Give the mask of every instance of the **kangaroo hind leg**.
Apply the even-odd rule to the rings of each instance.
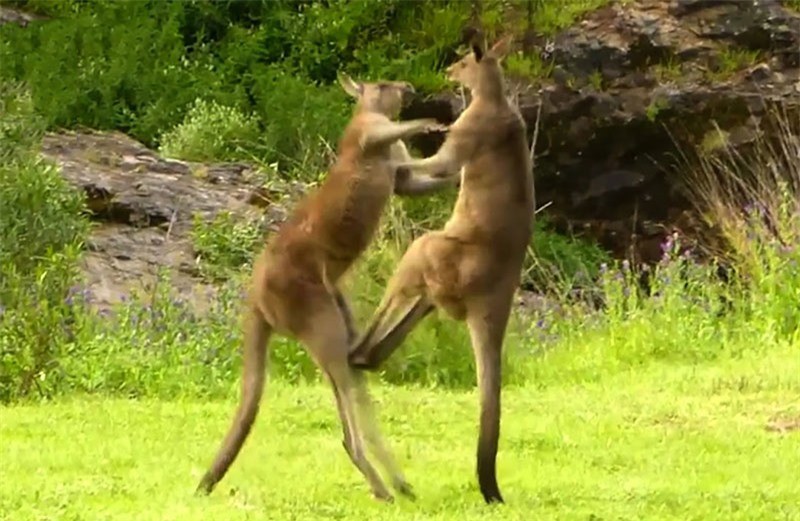
[[[389,281],[383,297],[369,325],[350,351],[349,361],[352,366],[362,369],[376,370],[386,361],[418,323],[434,309],[434,305],[427,296],[423,273],[424,261],[422,254],[423,239],[427,236],[422,236],[411,245],[401,259],[395,272]]]
[[[412,500],[416,499],[413,489],[404,476],[391,451],[385,442],[379,428],[372,402],[368,392],[364,373],[358,370],[354,370],[354,375],[356,382],[359,422],[362,427],[365,439],[369,447],[391,478],[393,488],[402,495]]]
[[[317,311],[308,319],[309,330],[298,335],[331,384],[344,435],[344,446],[352,462],[362,474],[370,487],[374,498],[385,501],[393,501],[392,496],[379,474],[369,460],[365,448],[365,438],[359,421],[358,406],[359,381],[347,361],[350,332],[336,298],[332,294],[319,300],[315,307]]]

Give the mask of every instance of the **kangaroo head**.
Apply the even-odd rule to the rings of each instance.
[[[357,82],[345,73],[338,73],[338,80],[343,89],[351,96],[357,100],[357,109],[380,113],[392,119],[397,118],[404,104],[408,102],[415,90],[409,82],[397,81]]]
[[[504,77],[500,63],[510,50],[511,34],[499,39],[487,52],[485,42],[482,37],[473,38],[470,52],[459,60],[451,65],[446,70],[447,78],[462,85],[474,93],[487,96],[496,95],[502,95],[504,84]]]

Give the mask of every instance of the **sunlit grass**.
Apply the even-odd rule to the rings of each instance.
[[[193,497],[193,489],[221,439],[234,408],[234,401],[131,401],[86,398],[64,399],[52,404],[10,406],[0,411],[0,459],[3,463],[3,478],[0,482],[0,513],[16,521],[51,519],[112,519],[161,520],[196,519],[587,519],[719,520],[798,519],[800,487],[795,475],[800,462],[800,432],[775,432],[769,425],[800,419],[800,346],[774,347],[767,355],[698,366],[655,364],[589,382],[576,382],[540,390],[524,387],[505,390],[498,473],[507,504],[494,510],[483,505],[473,476],[477,398],[474,392],[453,392],[373,385],[383,427],[420,499],[415,504],[399,499],[393,506],[375,503],[341,447],[341,433],[330,391],[323,385],[293,386],[271,381],[256,428],[232,469],[210,498]]]

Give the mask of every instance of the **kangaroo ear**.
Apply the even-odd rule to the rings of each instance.
[[[360,97],[363,93],[363,85],[359,83],[354,81],[350,76],[342,72],[337,73],[337,78],[344,91],[354,98]]]
[[[486,44],[485,38],[481,31],[477,31],[473,36],[471,40],[471,48],[477,62],[480,62],[485,54]]]
[[[508,54],[511,48],[511,43],[513,39],[513,35],[508,34],[496,42],[490,49],[489,54],[496,59],[500,61]]]

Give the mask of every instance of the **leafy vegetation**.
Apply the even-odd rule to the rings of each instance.
[[[450,47],[457,44],[466,3],[453,2],[450,9],[431,9],[414,2],[334,2],[326,7],[320,2],[271,1],[267,2],[95,2],[16,2],[55,17],[51,21],[22,28],[7,24],[0,31],[0,80],[23,80],[31,87],[35,106],[48,125],[63,126],[85,125],[93,128],[122,130],[152,146],[163,144],[169,152],[196,157],[198,151],[219,152],[213,140],[237,138],[240,147],[268,162],[279,161],[291,170],[299,165],[311,172],[321,164],[305,165],[303,158],[325,158],[324,143],[334,142],[348,111],[343,92],[333,83],[340,68],[360,77],[408,77],[424,90],[425,77],[440,79],[436,72]],[[198,125],[215,122],[242,133],[217,135]],[[252,119],[241,117],[237,126],[234,114],[252,114]],[[426,24],[419,33],[411,18]],[[426,71],[417,79],[413,71]],[[413,47],[425,49],[411,54]],[[226,123],[221,112],[228,111]]]
[[[10,23],[0,27],[0,81],[24,81],[31,89],[34,105],[48,126],[69,127],[80,125],[98,129],[117,129],[181,159],[255,158],[266,163],[280,162],[281,172],[312,180],[325,165],[348,111],[344,95],[335,83],[336,71],[343,70],[358,78],[403,78],[425,93],[447,88],[441,71],[463,40],[462,29],[478,14],[491,39],[509,27],[508,20],[524,21],[546,34],[566,26],[578,16],[608,0],[585,0],[563,3],[535,0],[484,0],[476,12],[472,2],[451,0],[429,3],[400,0],[323,2],[278,0],[214,2],[206,0],[188,2],[77,0],[15,0],[6,2],[53,18],[22,28]],[[529,77],[548,74],[549,67],[537,56],[510,56],[510,71]]]
[[[30,95],[18,85],[0,85],[0,218],[0,355],[0,401],[7,401],[15,396],[56,385],[51,381],[43,382],[44,375],[49,374],[54,381],[58,378],[57,361],[69,355],[68,344],[75,316],[62,305],[77,277],[76,265],[89,227],[83,215],[83,196],[67,185],[56,168],[39,157],[36,146],[43,129],[42,121],[35,115]]]
[[[203,274],[212,279],[225,279],[227,274],[244,267],[249,267],[257,250],[263,243],[263,233],[260,220],[238,220],[229,212],[221,212],[211,220],[207,220],[199,215],[195,215],[192,232],[193,248],[197,255],[197,260]]]
[[[197,161],[222,160],[234,160],[242,157],[241,148],[255,142],[258,138],[259,130],[257,121],[234,108],[219,105],[215,102],[208,103],[202,99],[197,99],[182,122],[162,135],[160,151],[165,157],[179,157],[186,160]]]

